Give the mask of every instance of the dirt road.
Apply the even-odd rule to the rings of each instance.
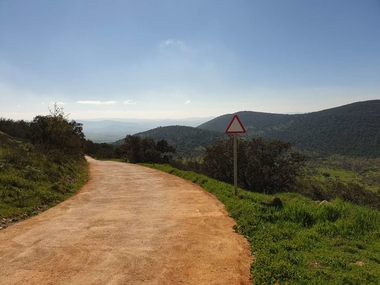
[[[182,179],[151,169],[135,165],[112,162],[101,162],[89,158],[90,166],[90,180],[76,196],[39,215],[0,231],[0,284],[126,284],[130,285],[139,284],[250,284],[249,275],[251,258],[248,243],[243,237],[233,232],[234,221],[228,217],[221,203],[199,187]]]

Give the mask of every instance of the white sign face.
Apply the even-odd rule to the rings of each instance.
[[[246,133],[246,131],[240,120],[236,114],[231,121],[225,132],[227,134],[231,134]]]

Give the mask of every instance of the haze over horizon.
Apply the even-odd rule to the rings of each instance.
[[[58,1],[39,0],[33,1],[14,0],[0,2],[0,117],[31,120],[35,115],[48,114],[55,101],[71,118],[83,120],[99,118],[174,119],[213,117],[240,111],[253,111],[275,113],[307,113],[356,102],[380,98],[380,0],[297,1],[293,0],[211,1],[104,1],[76,0]]]

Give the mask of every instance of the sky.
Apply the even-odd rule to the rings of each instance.
[[[229,0],[146,0],[142,1],[100,0],[0,0],[0,118],[32,120],[35,115],[47,115],[55,102],[72,119],[116,118],[171,119],[217,116],[246,110],[275,113],[303,113],[316,111],[365,100],[380,99],[380,0]]]

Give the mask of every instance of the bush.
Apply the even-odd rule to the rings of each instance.
[[[152,139],[148,138],[142,138],[139,136],[133,135],[128,135],[124,140],[124,144],[119,148],[122,154],[129,162],[134,163],[168,163],[172,157],[171,154],[173,154],[175,151],[174,147],[170,146],[167,141],[161,140],[156,142]]]
[[[321,201],[325,200],[330,201],[338,198],[351,203],[364,206],[368,206],[375,209],[380,209],[380,192],[373,192],[356,183],[346,183],[338,181],[333,180],[329,180],[324,182],[311,179],[307,179],[303,178],[298,180],[294,191],[299,193],[305,196],[317,201]]]
[[[302,166],[304,165],[305,157],[291,148],[291,143],[284,142],[276,140],[272,141],[266,141],[260,138],[248,140],[238,139],[238,182],[240,187],[252,191],[270,194],[292,191],[295,186],[297,177],[301,174]],[[225,141],[220,141],[215,145],[207,147],[203,165],[203,172],[207,175],[218,180],[233,184],[234,179],[233,172],[233,139]]]
[[[82,125],[77,123],[74,121],[69,122],[67,116],[65,116],[62,108],[58,108],[56,104],[50,115],[46,116],[36,116],[30,124],[31,132],[30,138],[32,142],[38,150],[45,154],[49,154],[53,155],[56,163],[63,163],[67,156],[74,156],[80,159],[84,154],[84,146],[85,144],[84,135],[82,131]]]

